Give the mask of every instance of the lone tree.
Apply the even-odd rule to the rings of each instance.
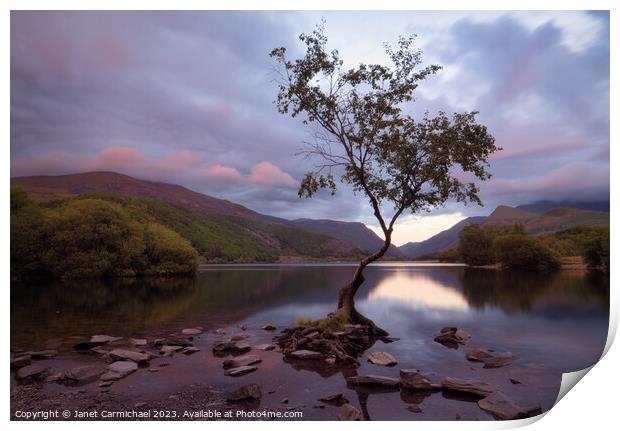
[[[337,310],[333,316],[343,321],[368,325],[376,336],[388,335],[355,309],[354,295],[364,281],[363,271],[371,263],[381,258],[389,248],[395,223],[403,213],[419,213],[441,206],[450,198],[466,203],[474,202],[482,206],[478,187],[472,182],[464,182],[463,177],[484,180],[491,178],[487,169],[489,156],[499,149],[486,127],[476,122],[477,112],[456,113],[449,118],[443,111],[432,117],[428,112],[418,121],[404,111],[408,103],[414,101],[414,92],[419,82],[442,69],[436,65],[421,68],[421,51],[413,47],[414,36],[399,39],[396,49],[384,45],[391,65],[361,64],[351,69],[344,69],[338,50],[328,51],[323,22],[310,34],[302,34],[298,37],[306,46],[305,56],[291,61],[284,47],[274,48],[269,55],[276,61],[278,92],[275,102],[280,113],[302,118],[304,124],[316,124],[312,140],[301,153],[307,156],[316,156],[320,161],[313,171],[307,173],[300,184],[299,196],[309,198],[323,188],[336,192],[336,174],[340,180],[366,196],[384,235],[384,243],[380,249],[361,260],[350,283],[340,289]]]

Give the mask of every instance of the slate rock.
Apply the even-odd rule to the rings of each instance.
[[[390,377],[375,375],[359,375],[359,376],[346,377],[347,382],[356,385],[373,385],[391,387],[399,387],[400,383],[398,379]]]
[[[260,386],[256,384],[248,384],[228,393],[226,396],[226,400],[233,402],[244,400],[260,399],[262,395],[261,392]]]
[[[386,352],[373,352],[368,355],[368,361],[375,365],[388,366],[393,366],[398,363],[396,359],[390,354]]]
[[[228,359],[223,362],[223,368],[235,368],[243,366],[253,365],[261,362],[261,359],[258,355],[246,355],[235,357],[231,359]]]
[[[361,419],[362,415],[359,409],[348,403],[341,405],[338,414],[338,419],[342,421],[357,421]]]

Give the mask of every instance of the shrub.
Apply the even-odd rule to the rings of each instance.
[[[471,224],[463,229],[459,236],[459,253],[464,263],[474,266],[486,265],[495,263],[495,257],[493,253],[493,241],[496,234],[496,230],[490,226],[481,226],[477,224]]]
[[[610,232],[609,227],[605,229],[598,229],[592,237],[585,242],[582,252],[582,256],[589,268],[600,268],[606,272],[610,272]]]
[[[534,238],[525,235],[515,234],[499,235],[494,241],[493,248],[497,261],[502,264],[505,268],[514,269],[533,269],[539,271],[551,271],[559,269],[561,265],[559,258],[557,254]]]

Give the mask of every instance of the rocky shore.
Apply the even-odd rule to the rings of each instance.
[[[124,338],[107,335],[94,335],[88,339],[76,340],[71,347],[79,361],[67,359],[56,350],[13,351],[11,355],[11,409],[14,419],[25,419],[17,412],[54,410],[71,411],[71,417],[58,419],[96,419],[80,412],[130,411],[131,416],[120,419],[240,419],[237,412],[261,410],[273,411],[273,419],[295,419],[289,412],[301,411],[299,419],[330,419],[351,420],[370,419],[367,404],[368,395],[387,396],[396,392],[413,420],[425,415],[423,402],[437,392],[445,399],[466,399],[492,418],[504,420],[523,418],[538,414],[543,410],[540,403],[516,401],[508,389],[522,384],[523,367],[502,373],[501,369],[510,369],[517,357],[509,352],[496,352],[492,349],[467,346],[473,338],[466,330],[446,326],[428,339],[450,350],[463,348],[462,367],[456,375],[439,375],[433,371],[399,367],[399,358],[378,348],[377,342],[384,344],[399,342],[398,338],[384,337],[373,339],[364,325],[345,325],[337,330],[325,330],[311,324],[287,328],[281,331],[273,324],[265,324],[250,331],[246,325],[205,331],[201,326],[186,328],[167,335],[151,338]],[[286,385],[275,386],[265,373],[285,374],[305,370],[319,374],[314,379],[342,374],[346,390],[355,394],[357,402],[341,392],[325,389],[325,393],[294,403],[290,401]],[[161,386],[154,376],[169,374],[168,381],[174,381],[175,373],[188,373],[187,364],[201,363],[191,359],[200,356],[199,361],[207,358],[221,368],[217,375],[208,375],[215,384],[202,381],[174,386],[172,391],[148,389]],[[363,362],[374,368],[371,373],[361,372]],[[154,418],[157,411],[174,413]],[[398,376],[383,372],[396,368]],[[142,396],[136,396],[136,387],[143,388]],[[461,414],[457,414],[443,419],[459,419]],[[471,376],[462,376],[467,368]]]

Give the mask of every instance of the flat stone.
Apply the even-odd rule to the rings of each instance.
[[[344,404],[349,402],[349,401],[342,393],[339,393],[335,394],[320,398],[319,401],[329,404],[340,406]]]
[[[250,373],[251,372],[256,371],[258,368],[255,366],[239,366],[241,367],[232,368],[228,369],[225,374],[229,376],[238,376]]]
[[[497,418],[503,420],[510,420],[528,417],[527,411],[523,408],[519,406],[511,399],[501,392],[493,392],[492,394],[478,401],[478,404],[481,409],[492,414]]]
[[[261,359],[258,355],[246,355],[240,356],[230,359],[225,360],[223,363],[223,368],[235,368],[243,366],[253,365],[261,362]]]
[[[198,335],[202,334],[203,331],[201,329],[195,328],[186,328],[181,331],[183,335]]]
[[[190,355],[196,353],[200,351],[201,350],[195,347],[191,346],[189,347],[185,347],[181,352],[186,355]]]
[[[117,337],[106,335],[95,335],[91,337],[90,342],[93,343],[97,343],[106,344],[108,343],[122,340],[122,337]]]
[[[49,370],[49,368],[45,366],[38,364],[31,364],[33,365],[28,365],[21,368],[16,372],[16,378],[23,382],[34,380],[39,380],[43,379]]]
[[[485,397],[489,395],[494,392],[493,388],[484,382],[472,379],[463,379],[447,377],[442,381],[442,388],[446,389],[460,392],[469,393],[480,396]]]
[[[132,361],[117,361],[107,366],[109,371],[101,376],[101,380],[105,381],[110,380],[117,380],[122,378],[136,371],[138,367],[136,363]]]
[[[396,359],[390,354],[386,352],[373,352],[368,355],[368,361],[376,365],[387,366],[393,366],[398,363]]]
[[[121,361],[126,360],[130,360],[137,363],[142,364],[148,363],[150,359],[150,355],[146,353],[131,350],[119,349],[115,349],[111,351],[110,350],[109,355],[111,359]]]
[[[268,351],[273,350],[275,349],[275,345],[271,344],[260,344],[253,347],[258,350]]]
[[[271,323],[270,323],[263,326],[262,327],[263,330],[272,331],[276,330],[277,328],[277,326]]]
[[[256,384],[249,384],[228,393],[226,397],[227,400],[233,402],[250,399],[260,399],[262,395],[261,392],[260,386]]]
[[[223,335],[227,334],[227,332],[225,328],[217,328],[214,332],[219,335]]]
[[[322,358],[322,354],[318,352],[309,350],[307,350],[301,349],[303,350],[298,350],[288,353],[287,356],[291,358],[298,359],[303,359],[307,360],[320,359]]]
[[[282,398],[280,401],[280,403],[284,404],[288,404],[289,400],[288,398]]]
[[[472,338],[471,337],[471,336],[467,331],[463,330],[457,330],[454,335],[455,335],[455,337],[459,339],[463,342],[467,341]]]
[[[29,355],[23,355],[15,357],[10,361],[10,368],[12,369],[16,368],[20,368],[31,364],[31,356]]]
[[[219,341],[213,344],[213,351],[221,351],[219,352],[230,351],[241,352],[250,350],[251,346],[247,342],[243,341],[238,341],[227,340],[223,341]]]
[[[61,374],[60,380],[69,381],[76,384],[81,385],[87,384],[97,380],[100,376],[106,372],[106,367],[96,364],[94,365],[88,365],[75,367],[68,370]]]
[[[160,354],[165,355],[171,355],[176,352],[183,350],[184,348],[183,346],[171,345],[163,345],[160,350]]]
[[[361,419],[362,415],[359,409],[348,403],[341,405],[338,414],[338,419],[342,421],[357,421]]]
[[[516,360],[516,356],[509,352],[508,352],[498,355],[488,358],[483,359],[484,364],[483,368],[497,368],[502,367],[511,363]]]
[[[149,368],[148,371],[152,373],[155,373],[160,371],[160,369],[158,368]]]
[[[186,347],[192,346],[194,344],[185,338],[172,335],[170,337],[157,339],[153,343],[155,347],[159,347],[167,345]]]
[[[231,341],[240,341],[246,339],[250,337],[250,334],[239,333],[241,334],[236,334],[231,337]]]
[[[102,355],[108,354],[109,352],[110,351],[106,349],[101,346],[97,346],[92,348],[91,347],[90,351]]]
[[[382,337],[381,340],[382,341],[386,344],[398,341],[401,338],[387,336],[386,337]]]
[[[30,351],[25,353],[25,355],[30,355],[31,359],[38,360],[47,359],[51,359],[57,356],[58,354],[57,350],[49,349],[48,350],[34,351]]]
[[[104,381],[98,384],[98,387],[107,387],[111,386],[114,382],[114,380],[107,380],[109,381]]]
[[[360,375],[346,378],[347,382],[357,385],[374,385],[390,387],[397,387],[401,384],[398,379],[390,377],[375,375]]]
[[[147,345],[147,340],[145,339],[141,339],[129,338],[130,345],[131,344],[135,346],[143,346]]]
[[[441,387],[440,385],[434,384],[426,377],[419,372],[419,370],[407,369],[400,369],[400,382],[403,388],[413,390],[417,390],[424,391],[440,389]]]
[[[467,351],[466,355],[466,359],[470,361],[477,361],[481,362],[485,359],[488,358],[493,357],[492,350],[487,349],[483,348],[472,348]]]

